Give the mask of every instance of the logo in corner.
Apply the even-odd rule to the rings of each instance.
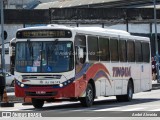
[[[11,112],[2,112],[2,117],[8,118],[12,117],[11,114]]]

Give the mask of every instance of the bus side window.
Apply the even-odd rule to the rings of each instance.
[[[116,38],[110,38],[110,49],[111,57],[111,61],[119,61],[118,50],[118,39]]]
[[[118,49],[119,53],[119,60],[122,62],[126,62],[127,60],[127,54],[126,41],[125,39],[120,39],[119,42],[118,47],[119,45]]]
[[[76,73],[78,73],[82,68],[82,67],[86,60],[86,36],[82,35],[76,35],[75,38],[75,50],[76,64]]]
[[[128,40],[127,43],[127,58],[128,62],[135,62],[135,45],[133,40]]]
[[[99,61],[99,55],[98,42],[98,37],[94,36],[88,36],[88,57],[89,61]]]
[[[110,59],[109,45],[109,38],[105,38],[99,37],[98,44],[99,42],[99,56],[101,61],[109,61]]]
[[[140,41],[135,41],[135,58],[136,62],[142,62],[143,61],[142,50],[142,46]]]
[[[149,63],[150,61],[150,52],[149,43],[143,42],[142,44],[142,48],[143,58],[143,62],[145,62]]]

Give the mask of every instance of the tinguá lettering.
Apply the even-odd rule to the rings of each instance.
[[[131,75],[131,67],[113,67],[112,71],[113,69],[113,77],[130,77]]]

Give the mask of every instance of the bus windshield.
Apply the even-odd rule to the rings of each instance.
[[[15,67],[17,72],[30,73],[36,72],[41,73],[51,73],[64,72],[69,71],[73,69],[74,61],[73,63],[74,58],[72,52],[73,54],[73,43],[70,41],[61,41],[43,42],[39,41],[35,42],[28,41],[26,42],[17,42],[16,45],[16,64],[15,62],[16,67]]]

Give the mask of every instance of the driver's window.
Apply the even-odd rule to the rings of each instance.
[[[76,57],[75,55],[76,59],[76,73],[78,73],[82,68],[82,67],[86,60],[86,36],[84,35],[76,35],[75,38],[75,53]]]

